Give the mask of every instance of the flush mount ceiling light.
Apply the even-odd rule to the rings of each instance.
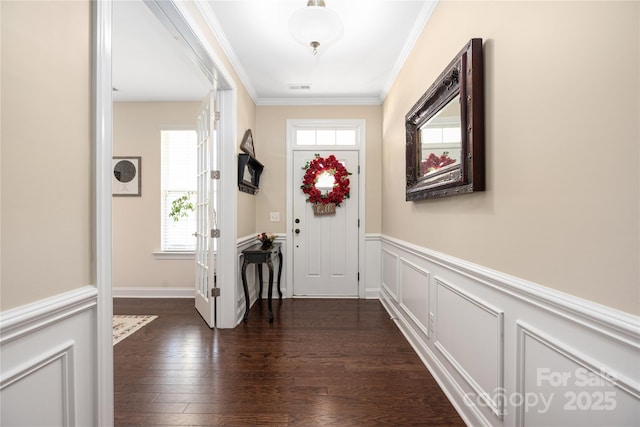
[[[313,55],[317,54],[320,44],[324,45],[336,40],[342,33],[343,26],[339,15],[334,11],[327,8],[324,0],[308,0],[306,7],[295,12],[291,17],[289,23],[289,31],[292,37],[297,41],[312,48]]]

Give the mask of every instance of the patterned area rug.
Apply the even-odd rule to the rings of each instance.
[[[129,336],[158,317],[154,315],[113,315],[113,346]]]

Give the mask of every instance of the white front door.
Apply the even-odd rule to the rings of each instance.
[[[293,237],[293,295],[313,297],[358,297],[358,226],[358,151],[294,151],[293,158],[293,226],[294,230]],[[304,166],[315,158],[315,153],[326,159],[331,153],[343,164],[350,173],[350,198],[344,200],[333,215],[314,215],[312,204],[306,201],[307,196],[300,188],[305,173]]]
[[[216,94],[212,90],[203,103],[197,121],[197,133],[198,137],[197,150],[197,191],[196,214],[197,223],[195,259],[196,276],[195,293],[195,306],[197,310],[210,327],[215,327],[216,297],[213,296],[213,290],[216,286],[216,263],[217,239],[213,237],[213,230],[217,230],[218,190],[217,186],[218,182],[212,175],[210,171],[219,170],[218,165],[219,160],[216,128],[215,124],[216,118]]]

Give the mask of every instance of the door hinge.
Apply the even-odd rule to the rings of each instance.
[[[220,171],[216,170],[212,170],[211,169],[210,174],[212,180],[217,179],[215,180],[220,179]]]
[[[360,165],[358,165],[357,169],[357,173],[360,174]]]
[[[361,280],[360,279],[360,274],[358,271],[357,276],[357,281]]]
[[[220,229],[211,229],[211,238],[219,238],[220,236]]]
[[[357,223],[358,229],[360,226],[360,220],[359,218]]]
[[[214,114],[214,119],[216,120],[220,120],[220,113],[219,111],[215,111]]]
[[[212,288],[211,291],[211,297],[219,297],[220,295],[220,288]]]

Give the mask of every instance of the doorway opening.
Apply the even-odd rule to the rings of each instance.
[[[98,425],[111,425],[113,421],[113,349],[112,344],[113,282],[112,259],[113,223],[111,186],[113,146],[113,93],[119,88],[112,83],[112,35],[114,27],[114,2],[104,1],[93,4],[94,32],[94,95],[95,109],[94,113],[95,165],[95,273],[98,292],[97,345],[98,363]],[[217,66],[219,62],[214,54],[192,29],[194,25],[184,5],[177,1],[154,0],[142,2],[117,2],[118,6],[137,3],[152,11],[156,19],[175,42],[180,44],[197,73],[203,73],[209,82],[209,90],[217,88],[220,112],[217,132],[220,140],[219,195],[219,204],[230,208],[218,211],[216,216],[218,228],[225,230],[217,241],[219,264],[230,268],[219,268],[216,275],[219,283],[228,284],[228,290],[218,297],[218,309],[215,317],[218,327],[235,327],[237,270],[230,267],[235,265],[236,249],[236,230],[235,145],[236,135],[235,86],[224,70]],[[153,156],[144,156],[141,161],[147,168],[141,168],[142,188],[144,188],[145,171],[153,174]],[[156,208],[160,219],[160,203]],[[152,75],[143,75],[150,80]]]
[[[287,283],[293,284],[287,288],[287,297],[365,298],[364,280],[360,280],[360,272],[364,271],[365,259],[364,247],[365,235],[365,193],[359,189],[364,188],[365,170],[366,121],[345,119],[325,120],[287,120],[287,229],[291,231],[287,235],[287,262],[292,268],[287,269]],[[333,158],[345,167],[348,172],[350,198],[342,200],[329,215],[319,215],[300,188],[305,174],[305,168],[317,156],[323,159]],[[327,188],[318,190],[328,194],[337,183],[333,182]],[[329,175],[335,174],[335,168],[328,167]]]

